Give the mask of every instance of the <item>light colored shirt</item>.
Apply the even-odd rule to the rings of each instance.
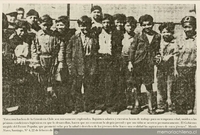
[[[106,32],[103,28],[102,31],[100,35],[99,36],[99,47],[100,45],[99,53],[106,54],[110,54],[111,56],[111,34]]]
[[[150,45],[153,39],[154,35],[150,35],[146,34],[147,38],[149,42]]]
[[[174,39],[170,42],[165,42],[163,38],[161,38],[160,51],[162,57],[168,57],[170,55],[177,55],[178,53],[178,46],[177,41],[178,40]]]
[[[90,39],[88,38],[90,37],[88,37],[81,32],[80,36],[81,34],[81,38],[84,50],[85,54],[86,55],[90,55],[91,53],[91,45],[89,44],[88,43]]]
[[[183,38],[180,38],[178,42],[179,42],[179,50],[178,65],[179,66],[184,67],[182,66],[187,67],[195,67],[196,65],[197,49],[196,40],[196,36],[195,36],[192,38],[188,38],[184,36]]]
[[[126,32],[124,35],[124,39],[122,41],[123,48],[122,49],[122,55],[124,56],[128,56],[129,54],[129,50],[131,45],[134,40],[134,37],[130,35]]]

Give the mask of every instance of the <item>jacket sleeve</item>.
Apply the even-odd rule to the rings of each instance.
[[[129,50],[129,62],[132,62],[132,64],[135,60],[135,53],[137,49],[138,37],[137,35],[134,39],[134,40],[131,44]]]
[[[60,41],[58,42],[60,47],[59,46],[58,59],[59,62],[64,62],[64,50],[65,52],[64,48],[64,44],[65,45],[63,41]]]
[[[66,61],[69,71],[71,71],[72,67],[72,53],[73,41],[73,37],[74,37],[73,35],[71,39],[70,39],[68,44],[66,48]]]
[[[155,55],[161,54],[160,53],[160,49],[161,39],[161,35],[159,33],[157,36],[157,40],[155,48]]]
[[[98,63],[97,65],[98,56],[99,44],[97,39],[95,38],[94,37],[92,41],[94,42],[92,42],[93,48],[93,54],[91,58],[92,60],[91,74],[93,74],[97,73],[97,69]]]

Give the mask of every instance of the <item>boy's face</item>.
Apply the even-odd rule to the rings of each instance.
[[[31,25],[37,22],[38,21],[38,17],[33,15],[34,16],[29,16],[26,18],[27,22],[31,24]]]
[[[14,16],[7,15],[9,16],[7,16],[8,22],[13,23],[15,23],[16,19],[16,17]]]
[[[24,35],[25,31],[23,28],[18,28],[15,30],[18,36],[21,37]]]
[[[120,31],[124,29],[124,22],[121,20],[114,20],[114,23],[117,30],[121,30]]]
[[[194,34],[196,29],[195,29],[193,25],[190,24],[192,23],[186,22],[188,23],[184,23],[183,26],[184,31],[187,37],[192,37]]]
[[[111,27],[111,25],[110,20],[107,19],[102,21],[102,25],[105,30],[109,30]]]
[[[24,13],[24,12],[20,10],[18,11],[17,12],[17,19],[23,19]]]
[[[43,31],[47,31],[50,30],[51,26],[49,23],[43,22],[40,24],[40,26]]]
[[[95,10],[92,12],[92,16],[94,19],[99,21],[101,18],[101,12],[99,10]]]
[[[166,28],[164,28],[161,33],[162,36],[165,42],[170,42],[173,38],[173,33],[169,32]]]
[[[66,28],[65,24],[61,23],[63,22],[58,22],[57,21],[56,26],[57,31],[62,33],[65,29]]]
[[[147,34],[152,32],[153,24],[152,22],[148,21],[143,21],[141,26],[144,32],[147,33]]]
[[[83,34],[88,34],[90,29],[91,29],[91,25],[87,24],[83,24],[85,23],[81,24],[80,23],[79,27]]]
[[[125,29],[127,33],[130,33],[134,31],[136,27],[137,26],[133,23],[127,22],[125,25]]]

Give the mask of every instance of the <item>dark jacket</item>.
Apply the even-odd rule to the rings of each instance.
[[[152,69],[153,68],[155,56],[159,53],[161,37],[158,33],[154,31],[153,34],[154,36],[151,43],[149,43],[148,39],[145,33],[142,32],[138,37],[135,42],[134,41],[130,48],[130,53],[129,58],[133,64],[134,65],[136,65],[144,67],[144,66],[149,67]]]
[[[66,50],[66,59],[69,70],[71,73],[71,75],[75,76],[80,75],[84,75],[85,67],[85,60],[87,56],[87,61],[89,57],[90,58],[89,60],[91,63],[90,74],[94,74],[96,72],[97,68],[97,57],[99,46],[98,42],[94,35],[91,34],[87,36],[89,39],[87,43],[85,44],[91,47],[90,50],[90,55],[87,55],[86,57],[85,53],[81,38],[81,33],[77,33],[79,34],[74,35],[69,42],[69,43]]]

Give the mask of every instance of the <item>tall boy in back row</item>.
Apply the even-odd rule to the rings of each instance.
[[[138,36],[137,41],[133,43],[130,49],[130,61],[128,67],[130,72],[133,68],[133,72],[135,73],[135,77],[137,86],[136,85],[137,91],[136,89],[137,95],[141,92],[137,90],[141,89],[141,84],[144,84],[146,88],[147,92],[148,104],[148,111],[150,114],[154,114],[156,112],[153,108],[152,101],[153,89],[152,85],[154,82],[154,74],[155,56],[159,54],[161,35],[156,32],[153,29],[154,24],[153,22],[153,18],[151,15],[145,14],[147,15],[144,15],[139,18],[139,22],[142,28],[142,33]],[[139,113],[141,109],[139,104],[135,106],[134,105],[132,112],[132,114],[137,114]]]

